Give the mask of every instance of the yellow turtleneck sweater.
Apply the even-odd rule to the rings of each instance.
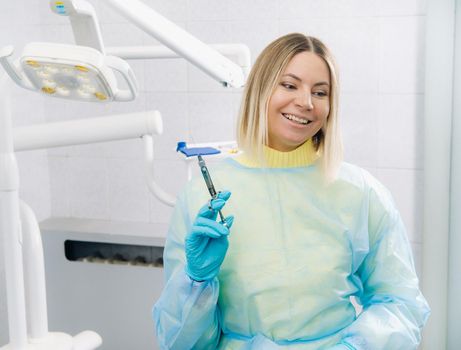
[[[319,158],[319,154],[315,149],[311,139],[310,139],[294,150],[287,152],[283,152],[264,146],[264,155],[265,163],[262,162],[257,159],[251,158],[244,153],[241,155],[235,158],[236,161],[245,166],[252,168],[261,167],[261,166],[269,168],[280,168],[301,167],[311,165]]]

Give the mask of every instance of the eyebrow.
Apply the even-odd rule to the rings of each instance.
[[[286,73],[288,74],[284,74],[283,77],[288,76],[296,80],[301,82],[302,80],[302,79],[295,75],[291,73]],[[322,82],[319,82],[315,84],[314,85],[314,86],[325,85],[329,86],[329,83],[324,81],[320,81]]]

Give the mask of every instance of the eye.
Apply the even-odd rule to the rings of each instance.
[[[324,97],[328,96],[328,93],[324,91],[317,91],[312,94],[315,96],[320,97]]]
[[[292,90],[292,89],[296,89],[296,86],[290,83],[282,82],[280,85],[287,89]]]

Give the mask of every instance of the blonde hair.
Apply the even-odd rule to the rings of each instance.
[[[292,58],[302,52],[313,52],[323,59],[327,65],[330,73],[330,110],[325,125],[312,138],[314,146],[321,156],[321,166],[324,177],[327,182],[334,180],[343,157],[343,150],[337,114],[338,106],[338,95],[339,91],[336,65],[329,49],[317,38],[297,33],[293,33],[281,37],[269,44],[258,57],[249,75],[245,88],[239,114],[237,129],[237,140],[239,147],[251,157],[264,161],[263,145],[268,145],[268,121],[267,114],[269,101],[278,84],[281,75]]]

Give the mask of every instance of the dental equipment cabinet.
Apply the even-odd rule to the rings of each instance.
[[[4,246],[9,334],[9,343],[0,350],[90,350],[98,348],[102,342],[101,336],[92,331],[84,331],[73,337],[64,333],[48,331],[44,257],[40,231],[34,213],[18,196],[19,178],[15,152],[22,151],[134,138],[143,138],[146,151],[146,170],[149,188],[160,201],[171,206],[175,199],[153,181],[153,135],[162,134],[162,123],[160,113],[155,111],[43,124],[17,128],[13,129],[9,95],[9,79],[5,76],[0,76],[0,234],[3,238]],[[11,45],[0,50],[0,62],[12,80],[25,89],[37,91],[47,96],[97,103],[132,101],[137,95],[136,78],[125,59],[148,59],[164,57],[183,57],[225,86],[242,87],[250,65],[249,51],[246,46],[239,44],[206,45],[138,0],[127,2],[119,0],[103,0],[131,22],[166,46],[140,47],[104,47],[96,13],[92,5],[84,0],[51,0],[50,7],[56,14],[69,17],[73,31],[76,45],[69,45],[50,43],[31,43],[25,46],[21,59],[11,60],[14,51]],[[239,66],[220,54],[237,54]],[[115,72],[119,73],[128,89],[121,89]]]

